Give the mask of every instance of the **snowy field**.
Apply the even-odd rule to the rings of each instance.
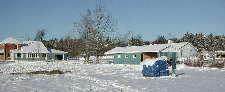
[[[176,77],[168,76],[170,77],[158,77],[160,78],[143,77],[141,71],[143,66],[139,65],[124,65],[102,64],[93,65],[91,64],[79,64],[75,62],[64,61],[62,62],[40,62],[42,61],[34,62],[21,62],[0,63],[0,92],[225,92],[225,69],[196,68],[188,67],[179,64],[177,72],[178,76]],[[23,73],[35,71],[49,71],[58,69],[67,73],[63,74],[54,74],[50,75],[42,74],[10,74],[13,73]]]

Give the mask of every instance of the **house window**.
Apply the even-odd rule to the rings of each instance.
[[[34,58],[38,58],[38,54],[36,53],[34,54],[33,55]]]
[[[42,57],[46,57],[46,54],[42,54]]]
[[[133,58],[136,58],[137,56],[138,55],[133,55]]]
[[[31,58],[31,54],[29,52],[28,54],[28,58]]]
[[[121,58],[121,55],[116,56],[119,58]]]
[[[128,58],[128,55],[125,55],[125,58]]]
[[[183,55],[183,50],[181,50],[181,58]]]
[[[10,57],[10,53],[9,52],[7,56]]]
[[[20,58],[21,58],[21,53],[17,53],[17,57]]]
[[[36,57],[34,56],[36,55],[32,54],[32,58]]]

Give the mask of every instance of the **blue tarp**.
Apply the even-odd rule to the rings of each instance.
[[[169,66],[166,62],[162,60],[160,60],[156,61],[152,66],[147,65],[143,65],[143,69],[142,72],[143,76],[153,77],[164,76],[169,76],[169,72],[168,67]]]

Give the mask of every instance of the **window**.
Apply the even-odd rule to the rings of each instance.
[[[10,57],[10,53],[8,53],[7,57]]]
[[[181,58],[183,55],[183,50],[181,50]]]
[[[17,57],[20,58],[21,58],[21,53],[17,53]]]
[[[121,55],[116,56],[119,58],[121,58]]]
[[[32,58],[37,58],[38,56],[37,52],[36,54],[35,52],[33,55],[32,53]]]
[[[128,58],[128,55],[125,55],[125,58]]]
[[[28,53],[28,58],[31,58],[31,53]]]
[[[137,56],[138,55],[133,55],[133,58],[136,58]]]
[[[36,55],[32,54],[32,58],[36,57],[34,56]]]
[[[42,54],[42,57],[46,57],[46,54]]]

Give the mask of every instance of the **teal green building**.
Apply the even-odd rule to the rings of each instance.
[[[162,56],[166,56],[168,58],[173,61],[176,61],[176,52],[145,52],[141,53],[121,53],[113,54],[114,57],[113,62],[115,64],[140,64],[143,60],[147,59],[151,58],[149,59],[157,58]],[[149,53],[154,53],[158,55],[151,54],[147,54]],[[154,56],[149,56],[152,55]]]
[[[155,45],[141,46],[135,46],[121,47],[117,47],[105,53],[107,55],[111,55],[115,58],[113,58],[113,63],[116,64],[139,64],[146,59],[154,59],[162,56],[166,56],[170,61],[176,61],[177,55],[176,56],[177,51],[176,49],[169,47],[172,45],[166,44],[159,44]]]
[[[140,64],[143,60],[148,59],[152,59],[157,58],[162,56],[166,56],[170,61],[178,62],[178,61],[182,63],[183,61],[184,63],[185,59],[193,58],[197,56],[197,53],[198,49],[194,47],[191,43],[186,42],[183,42],[179,43],[174,43],[162,44],[158,44],[142,46],[133,46],[121,47],[117,47],[113,49],[106,52],[105,54],[108,55],[115,57],[113,59],[114,64]]]
[[[113,63],[116,64],[140,64],[142,59],[142,54],[140,53],[119,53],[112,55],[114,56]]]

